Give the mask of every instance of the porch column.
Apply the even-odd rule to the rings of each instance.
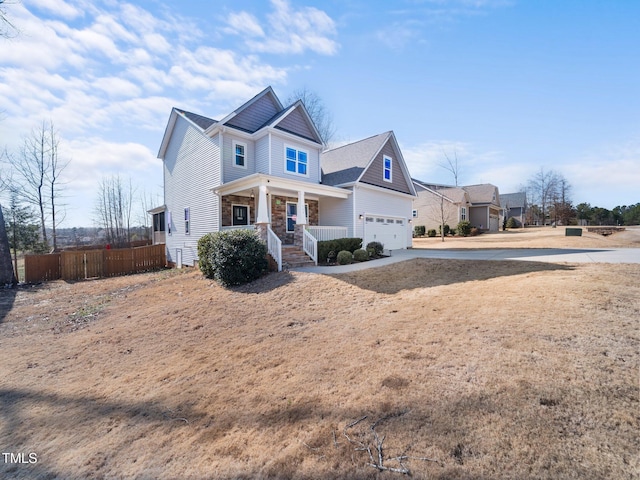
[[[266,185],[260,185],[258,198],[256,219],[255,223],[258,234],[263,241],[267,242],[267,225],[269,224],[268,209],[269,206],[267,198],[267,189]]]
[[[297,211],[296,213],[297,217],[296,224],[304,225],[308,224],[306,216],[305,203],[304,192],[299,190],[298,195]]]
[[[294,227],[294,244],[299,246],[303,245],[304,230],[306,227],[307,221],[305,207],[305,200],[303,191],[298,191],[298,199],[296,213],[296,223]]]
[[[267,189],[266,185],[260,185],[259,190],[258,202],[257,209],[256,224],[265,224],[269,223],[268,210]]]

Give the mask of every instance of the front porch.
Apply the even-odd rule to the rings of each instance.
[[[282,270],[283,256],[283,246],[294,246],[306,254],[317,264],[317,241],[329,240],[348,236],[348,228],[344,226],[318,226],[320,197],[342,198],[346,200],[350,194],[348,190],[306,182],[286,179],[260,174],[254,174],[221,186],[214,191],[221,199],[221,230],[244,228],[256,229],[267,244],[269,252],[278,264],[278,269]],[[296,248],[288,248],[289,253]]]

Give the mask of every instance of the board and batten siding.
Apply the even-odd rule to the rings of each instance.
[[[379,186],[385,188],[389,188],[404,193],[412,193],[403,173],[398,158],[398,154],[393,147],[390,140],[388,140],[368,168],[363,174],[360,181],[366,183]],[[384,166],[383,157],[386,155],[392,159],[392,182],[388,182],[383,180]]]
[[[354,236],[353,223],[353,205],[351,196],[346,199],[340,199],[328,197],[320,197],[319,202],[318,224],[322,226],[340,226],[348,228],[347,234],[348,238]]]
[[[311,147],[293,140],[282,138],[275,134],[271,134],[271,174],[279,177],[314,183],[316,184],[320,182],[319,152],[319,148]],[[307,168],[308,176],[304,176],[287,172],[285,170],[285,145],[307,152]]]
[[[369,188],[363,185],[358,185],[355,190],[354,194],[356,218],[355,232],[355,236],[359,238],[364,238],[364,219],[358,219],[359,215],[387,216],[397,218],[399,217],[405,219],[405,224],[407,231],[407,247],[412,247],[412,227],[409,221],[412,215],[412,197],[400,195],[392,192],[386,193],[377,188]]]
[[[255,173],[255,141],[245,139],[233,135],[227,131],[223,135],[223,168],[224,184]],[[234,142],[238,142],[246,145],[245,154],[245,162],[246,168],[235,167],[235,162]]]
[[[165,204],[167,208],[165,218],[171,221],[171,234],[166,230],[167,261],[176,262],[180,250],[182,257],[182,264],[191,266],[197,262],[197,241],[205,234],[218,230],[220,225],[219,216],[220,212],[219,199],[211,190],[221,184],[219,136],[211,138],[205,136],[185,119],[178,117],[164,159]],[[189,208],[190,218],[190,234],[185,234],[185,208]]]

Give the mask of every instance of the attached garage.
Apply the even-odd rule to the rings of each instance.
[[[384,216],[380,215],[372,215],[366,214],[364,220],[364,234],[363,247],[370,242],[375,241],[382,243],[385,250],[405,249],[407,245],[407,230],[406,219],[401,217]]]

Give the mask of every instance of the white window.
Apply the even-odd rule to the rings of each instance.
[[[170,236],[172,233],[172,218],[170,210],[167,214],[166,218],[167,220],[167,232]]]
[[[412,216],[413,218],[417,218],[418,216],[418,211],[417,209],[413,209],[412,212]]]
[[[466,220],[466,207],[461,207],[461,219],[462,221]]]
[[[233,166],[240,168],[247,168],[246,161],[246,144],[234,141],[233,144],[233,154],[234,152],[233,161]]]
[[[387,182],[392,182],[392,158],[385,155],[383,157],[383,180]]]
[[[288,146],[285,146],[285,172],[291,173],[299,175],[308,176],[308,156],[307,152]]]
[[[185,231],[185,234],[190,234],[190,207],[189,209],[188,207],[184,209]]]

